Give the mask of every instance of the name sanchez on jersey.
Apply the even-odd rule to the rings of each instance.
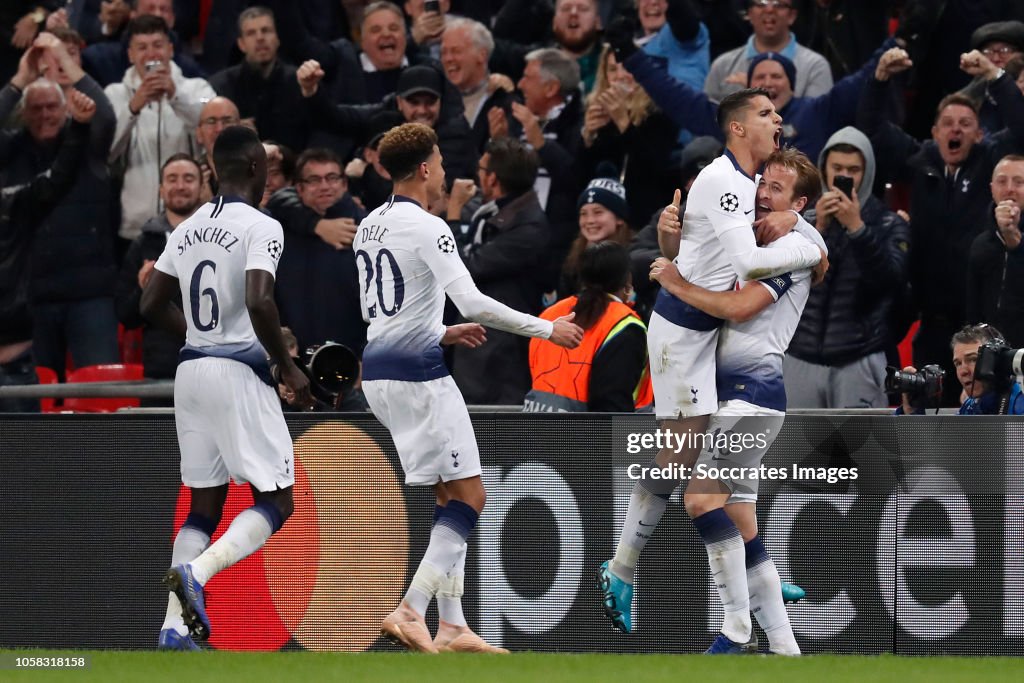
[[[214,244],[221,247],[231,254],[231,248],[239,242],[239,238],[226,229],[219,227],[212,227],[200,228],[188,229],[177,244],[177,256],[183,255],[188,248],[198,243]]]

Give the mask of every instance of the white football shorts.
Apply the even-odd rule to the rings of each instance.
[[[699,331],[680,326],[670,322],[656,312],[652,314],[648,330],[648,349],[656,416],[660,419],[684,418],[712,414],[718,409],[716,381],[716,354],[718,330]]]
[[[178,366],[174,387],[175,420],[181,454],[182,483],[193,488],[215,487],[228,483],[229,477],[239,484],[249,483],[262,493],[294,485],[294,456],[293,445],[282,411],[276,390],[260,380],[252,369],[239,361],[223,358],[206,357],[183,362]]]
[[[363,381],[363,391],[373,413],[390,432],[400,459],[408,485],[432,485],[439,482],[463,479],[481,475],[480,456],[473,429],[465,402],[455,382],[450,376],[422,382],[387,380]]]
[[[765,454],[778,435],[786,413],[758,406],[742,400],[729,400],[721,403],[719,409],[710,419],[707,435],[718,437],[719,448],[703,448],[697,460],[696,467],[714,468],[719,471],[758,468]],[[755,477],[733,477],[722,475],[717,478],[727,487],[731,494],[726,503],[756,503],[759,479]]]

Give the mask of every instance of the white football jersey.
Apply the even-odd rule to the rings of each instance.
[[[720,330],[717,351],[717,384],[719,402],[737,398],[770,409],[784,411],[786,398],[783,380],[783,361],[786,350],[797,328],[809,295],[811,279],[810,268],[757,281],[759,286],[767,287],[775,302],[749,320],[741,323],[727,322]],[[769,249],[783,249],[811,243],[807,238],[797,232],[792,232],[769,245]]]
[[[363,353],[363,380],[427,381],[449,375],[440,344],[446,328],[442,322],[446,286],[469,274],[458,252],[455,240],[447,223],[421,208],[417,201],[402,196],[391,196],[387,202],[370,213],[360,224],[353,242],[360,282],[360,295],[364,318],[368,323],[367,344]]]
[[[688,194],[682,222],[682,233],[678,255],[674,261],[682,277],[694,284],[712,291],[726,291],[734,286],[741,263],[758,272],[757,279],[815,265],[819,256],[818,248],[806,243],[790,248],[771,250],[757,248],[752,225],[754,218],[757,188],[760,176],[752,177],[744,172],[728,150],[699,173]],[[721,321],[688,305],[661,289],[658,295],[654,310],[674,324],[696,330],[710,330],[721,325]]]
[[[713,291],[724,291],[730,289],[736,281],[736,273],[725,253],[720,237],[735,230],[750,234],[750,243],[755,244],[751,230],[754,214],[759,175],[751,178],[734,163],[728,151],[702,170],[695,180],[688,194],[684,213],[679,253],[674,261],[683,277],[694,284]]]
[[[267,366],[266,354],[254,331],[245,302],[246,270],[261,269],[274,275],[285,246],[281,224],[239,198],[218,196],[201,207],[170,234],[165,249],[155,264],[155,268],[179,280],[187,328],[186,345],[182,355],[183,359],[205,355],[234,358],[255,367]]]

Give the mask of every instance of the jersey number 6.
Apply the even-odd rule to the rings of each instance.
[[[197,265],[193,273],[190,284],[190,299],[192,320],[196,328],[201,331],[209,331],[216,327],[219,319],[219,304],[216,292],[211,286],[200,291],[202,275],[208,266],[215,273],[217,264],[210,260],[204,260]],[[210,297],[210,320],[206,323],[201,322],[201,305],[202,297]]]
[[[363,259],[366,275],[364,290],[364,299],[367,303],[368,318],[375,318],[378,307],[383,314],[388,317],[394,316],[401,308],[404,300],[404,279],[397,262],[392,253],[386,249],[380,249],[376,258],[376,269],[369,254],[362,250],[356,252],[356,260]],[[393,307],[388,308],[384,295],[383,265],[385,258],[388,262],[394,284],[393,301]],[[370,290],[371,282],[376,282],[376,304],[370,304]]]

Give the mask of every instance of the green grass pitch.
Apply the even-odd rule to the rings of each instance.
[[[121,681],[196,683],[208,681],[220,683],[268,681],[312,681],[422,683],[548,683],[599,683],[609,681],[632,683],[680,682],[721,683],[829,681],[895,681],[902,683],[1021,681],[1024,674],[1024,660],[1011,658],[856,656],[813,656],[796,659],[758,656],[707,657],[699,655],[625,655],[517,653],[510,656],[450,655],[431,656],[400,653],[244,653],[232,652],[174,653],[105,651],[66,653],[76,655],[88,654],[91,660],[88,670],[48,671],[44,670],[0,671],[0,681],[73,681],[77,683]],[[41,656],[52,652],[21,650],[4,655]]]

